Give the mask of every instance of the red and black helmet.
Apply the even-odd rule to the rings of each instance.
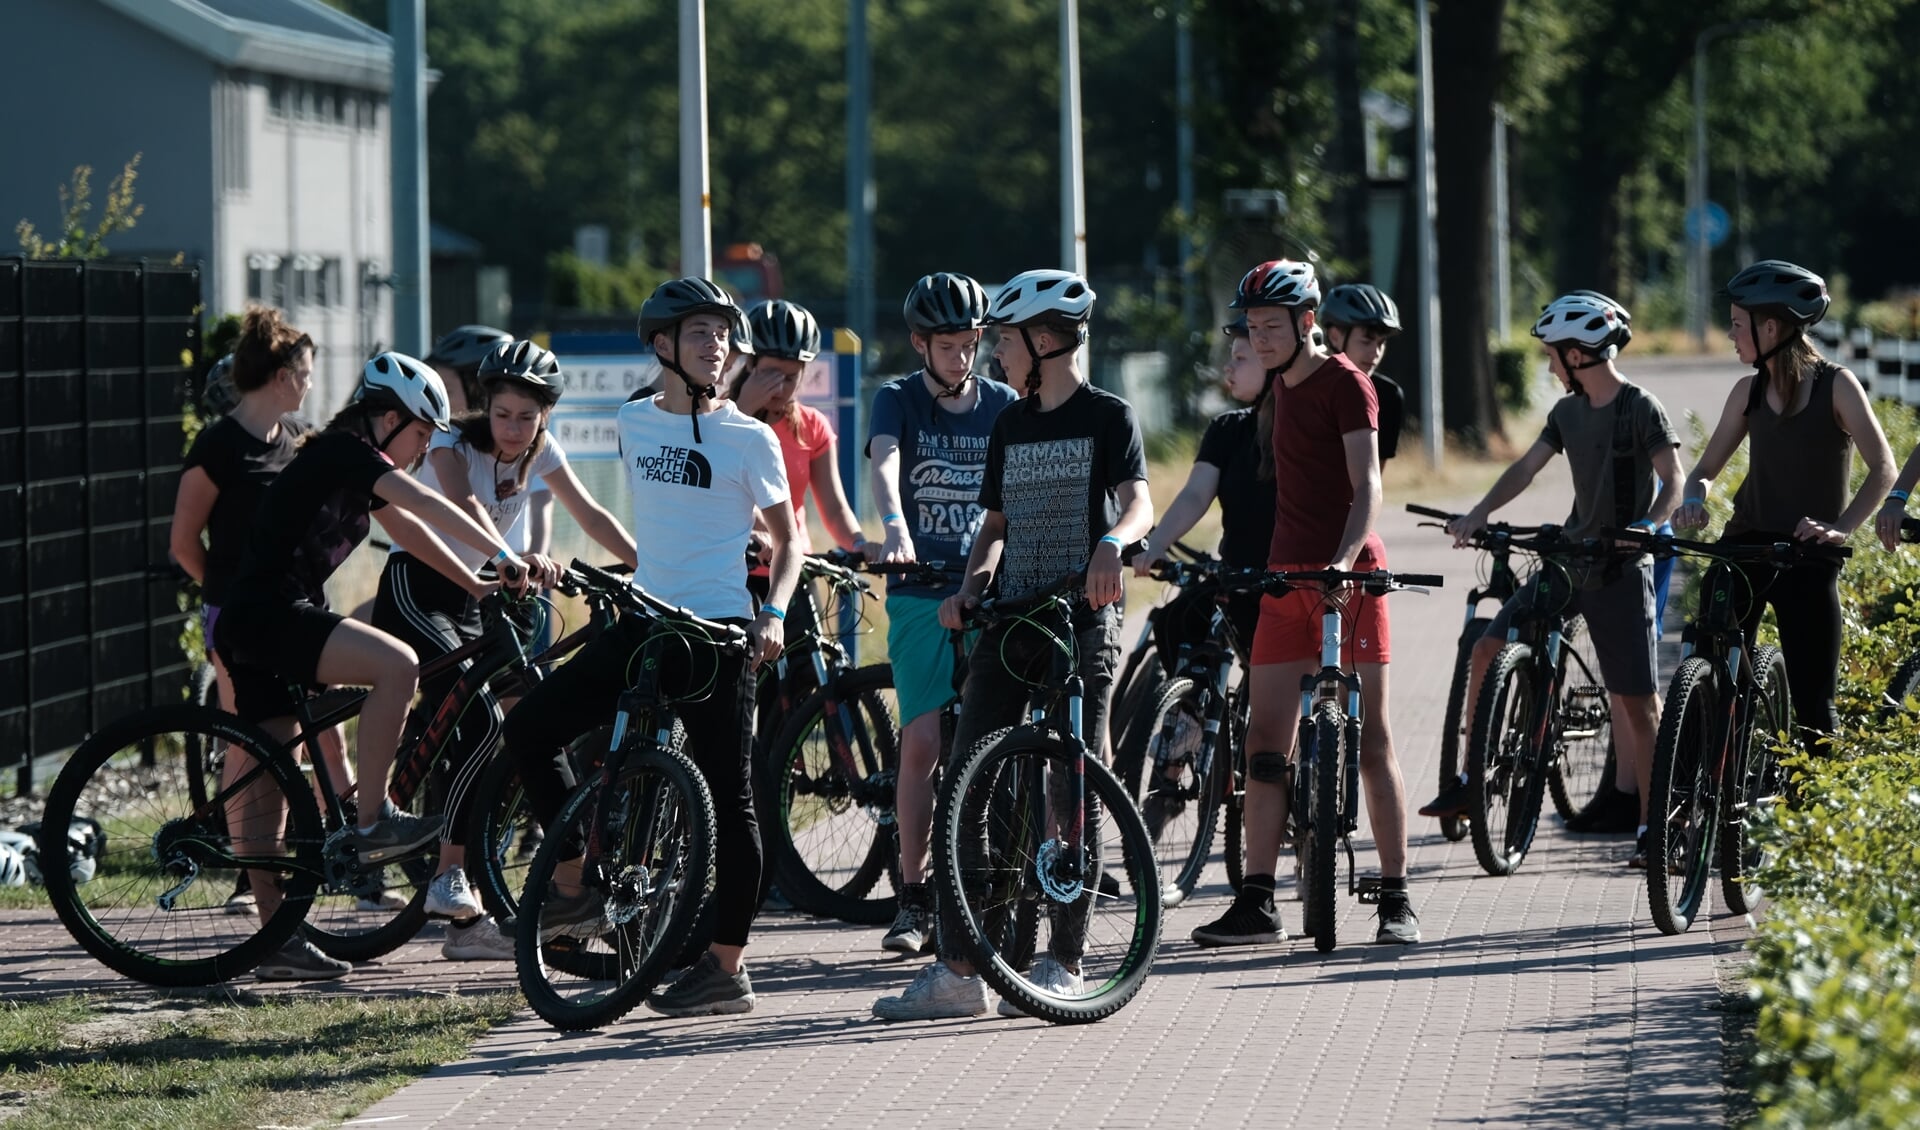
[[[1266,307],[1317,308],[1322,293],[1312,265],[1305,262],[1282,259],[1262,263],[1246,273],[1240,282],[1229,308],[1242,310]]]

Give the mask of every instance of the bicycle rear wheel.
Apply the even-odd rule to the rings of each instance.
[[[1731,913],[1748,914],[1758,910],[1766,897],[1755,876],[1766,860],[1753,836],[1750,822],[1758,810],[1777,802],[1783,791],[1782,771],[1778,762],[1777,743],[1791,739],[1793,725],[1787,670],[1782,652],[1768,644],[1757,649],[1752,657],[1754,681],[1749,724],[1735,745],[1721,793],[1726,800],[1718,851],[1723,901]]]
[[[1715,667],[1702,657],[1689,657],[1682,662],[1669,689],[1654,752],[1646,845],[1647,877],[1651,917],[1662,933],[1673,935],[1689,929],[1704,902],[1718,822],[1718,801],[1714,769],[1721,751],[1723,706]]]
[[[1467,731],[1472,721],[1470,714],[1471,704],[1466,701],[1474,647],[1490,626],[1491,618],[1476,616],[1467,622],[1458,645],[1442,732],[1438,787],[1441,794],[1455,787],[1465,767],[1464,745],[1470,736]],[[1467,817],[1453,816],[1440,819],[1441,832],[1448,841],[1458,842],[1468,836]]]
[[[762,798],[768,859],[782,893],[801,911],[859,925],[890,924],[897,912],[898,835],[894,819],[894,786],[899,764],[899,731],[891,665],[880,664],[847,671],[828,687],[812,693],[790,717],[760,762],[756,795]]]
[[[466,871],[484,907],[499,923],[515,920],[527,874],[545,833],[534,816],[514,761],[499,749],[477,784],[466,836]],[[599,765],[610,747],[612,727],[600,727],[579,739],[568,749],[577,779]]]
[[[670,965],[712,890],[715,874],[715,817],[711,798],[697,768],[682,754],[650,744],[630,756],[620,777],[609,785],[596,778],[575,791],[546,835],[526,876],[516,934],[516,967],[520,985],[535,1012],[560,1031],[597,1028],[618,1020],[641,1002]],[[555,937],[543,940],[555,891],[554,874],[561,860],[579,857],[604,796],[606,823],[600,828],[605,879],[585,886],[604,898],[608,931],[591,938]]]
[[[1207,727],[1203,690],[1191,678],[1179,677],[1166,683],[1129,739],[1132,745],[1122,766],[1121,778],[1130,795],[1138,797],[1141,814],[1161,864],[1163,905],[1171,909],[1192,893],[1209,859],[1224,794],[1215,773],[1227,770],[1226,734],[1219,734],[1206,778],[1201,777],[1198,764]]]
[[[441,841],[438,837],[404,855],[373,866],[362,865],[344,844],[323,851],[325,878],[307,915],[306,932],[313,944],[331,957],[352,962],[374,961],[415,938],[426,923],[425,898],[438,865]],[[397,772],[388,795],[399,808],[429,816],[440,814],[445,798],[430,773],[417,774],[418,786],[405,792],[398,783],[406,774]],[[330,814],[321,816],[329,842],[351,835],[355,807],[349,805],[346,823],[336,825]],[[409,749],[409,743],[403,738],[401,750]]]
[[[321,871],[321,833],[309,784],[287,758],[263,752],[276,747],[269,737],[236,717],[205,707],[182,703],[141,712],[98,730],[72,753],[49,792],[38,850],[46,891],[59,918],[80,944],[107,967],[139,981],[170,987],[208,986],[246,973],[292,937],[312,901]],[[226,790],[214,779],[212,795],[197,804],[190,795],[183,753],[197,744],[250,760],[252,767]],[[242,869],[236,857],[243,857],[257,875],[274,879],[283,901],[269,919],[228,912],[225,904]],[[97,821],[102,833],[96,858],[75,858],[67,831],[74,819]],[[255,837],[237,846],[228,831],[230,821]]]
[[[1160,873],[1144,823],[1118,781],[1095,757],[1084,758],[1083,859],[1062,860],[1063,841],[1056,831],[1073,760],[1062,741],[1023,728],[981,740],[942,780],[934,830],[935,866],[945,929],[954,929],[966,955],[989,984],[1029,1014],[1058,1024],[1100,1021],[1123,1007],[1139,990],[1152,965],[1162,923]],[[1050,921],[1049,956],[1070,968],[1078,964],[1081,988],[1062,994],[1030,981],[1031,938],[1042,915]],[[1111,869],[1119,874],[1119,895],[1100,894],[1101,875]]]
[[[1508,643],[1499,651],[1483,682],[1468,750],[1469,789],[1471,796],[1471,829],[1476,858],[1489,875],[1508,875],[1521,865],[1535,835],[1544,791],[1541,746],[1553,739],[1548,726],[1543,725],[1533,650],[1528,644]]]
[[[1558,735],[1547,781],[1555,809],[1563,820],[1573,820],[1613,778],[1615,763],[1609,698],[1600,671],[1591,632],[1582,617],[1574,616],[1565,623],[1560,661]]]

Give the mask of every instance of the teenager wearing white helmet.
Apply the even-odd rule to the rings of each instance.
[[[1000,412],[988,442],[979,502],[982,514],[959,593],[944,600],[938,616],[943,627],[957,631],[992,581],[1003,598],[1019,599],[1074,571],[1085,570],[1085,602],[1075,613],[1076,648],[1084,689],[1082,730],[1092,755],[1103,751],[1122,615],[1121,546],[1146,535],[1152,523],[1143,439],[1128,402],[1088,384],[1077,363],[1096,295],[1083,277],[1060,270],[1034,270],[1013,277],[994,298],[985,320],[1000,329],[994,357],[1014,387],[1027,389],[1026,399]],[[1031,680],[1045,676],[1050,655],[1006,623],[987,630],[972,651],[953,748],[964,750],[1019,719]],[[876,1000],[874,1014],[889,1021],[979,1015],[987,1006],[986,988],[959,948],[956,930],[940,929],[940,960],[927,966],[901,995]],[[1035,962],[1028,980],[1064,996],[1082,991],[1079,962],[1086,916],[1068,913],[1053,917],[1047,949]],[[1000,1002],[1003,1015],[1021,1015],[1010,1001]]]
[[[350,403],[320,432],[309,436],[262,496],[245,553],[213,640],[231,674],[237,713],[277,738],[290,738],[295,730],[289,683],[370,686],[358,728],[359,825],[352,836],[360,861],[375,866],[434,840],[441,822],[396,810],[385,789],[405,715],[417,689],[418,658],[407,644],[369,625],[345,619],[328,608],[324,582],[366,537],[376,509],[388,537],[476,597],[491,589],[448,549],[435,529],[491,558],[510,581],[524,584],[525,566],[503,541],[406,473],[422,457],[432,434],[449,428],[448,396],[439,376],[417,359],[388,351],[368,361]],[[347,970],[297,936],[261,969],[261,977],[334,977]],[[234,817],[235,851],[271,850],[272,820],[243,794]],[[272,915],[280,900],[269,875],[256,874],[252,885],[263,917]]]
[[[516,548],[526,545],[537,483],[544,481],[596,543],[631,567],[635,559],[634,541],[607,510],[586,493],[548,427],[549,414],[561,395],[561,371],[552,353],[523,339],[496,344],[475,372],[485,406],[454,418],[450,432],[434,433],[420,478],[484,528]],[[456,727],[446,759],[433,767],[443,790],[446,819],[439,863],[425,901],[427,915],[450,920],[441,953],[451,960],[513,960],[513,938],[488,917],[466,877],[464,848],[473,787],[499,740],[503,711],[512,708],[484,688]],[[423,664],[453,651],[482,635],[481,608],[468,591],[399,545],[388,554],[371,615],[373,625],[410,645]],[[429,705],[445,700],[462,671],[456,667],[421,685],[421,700]],[[560,569],[542,554],[522,553],[537,584],[556,582]],[[448,547],[472,571],[486,564],[483,552],[458,545]]]
[[[1448,524],[1459,547],[1486,524],[1491,513],[1518,497],[1556,455],[1566,454],[1574,483],[1574,504],[1564,529],[1573,542],[1598,537],[1604,528],[1655,530],[1674,510],[1680,495],[1679,439],[1658,399],[1623,377],[1614,362],[1630,333],[1624,309],[1607,297],[1583,290],[1563,296],[1546,306],[1532,330],[1568,393],[1553,405],[1539,437],[1468,514]],[[1574,566],[1575,593],[1571,610],[1583,613],[1609,697],[1617,764],[1616,777],[1571,824],[1577,831],[1623,831],[1636,827],[1644,838],[1654,743],[1660,718],[1656,651],[1659,635],[1651,558],[1643,554],[1585,567]],[[1479,684],[1502,646],[1515,613],[1530,607],[1538,590],[1537,578],[1508,600],[1473,649],[1466,702],[1479,703]],[[1463,779],[1419,811],[1440,818],[1466,812],[1470,799]],[[1628,865],[1644,866],[1643,837]]]
[[[1881,536],[1898,530],[1882,506],[1896,482],[1891,449],[1860,383],[1851,371],[1822,357],[1806,331],[1825,316],[1830,301],[1824,279],[1803,267],[1768,259],[1739,271],[1720,294],[1731,303],[1729,336],[1741,362],[1756,368],[1733,385],[1714,431],[1686,481],[1685,499],[1673,523],[1688,530],[1706,525],[1705,503],[1713,482],[1743,440],[1749,440],[1749,472],[1733,497],[1733,513],[1720,536],[1731,542],[1761,544],[1789,540],[1841,545],[1881,507]],[[1758,596],[1748,611],[1748,630],[1755,629],[1768,604],[1774,609],[1797,724],[1804,730],[1831,734],[1837,723],[1834,701],[1843,630],[1837,585],[1839,562],[1808,559],[1785,571],[1755,568],[1748,573]],[[1867,472],[1858,490],[1849,491],[1849,478],[1856,449]]]
[[[923,360],[921,370],[882,385],[873,401],[866,452],[872,461],[871,488],[885,531],[878,558],[885,562],[944,561],[957,568],[969,555],[983,515],[979,497],[988,440],[1000,413],[1018,398],[1008,385],[973,373],[989,303],[981,285],[966,275],[941,272],[921,277],[910,290],[902,307],[913,347]],[[930,585],[905,576],[887,582],[888,646],[901,722],[901,764],[894,793],[903,882],[896,919],[882,939],[883,949],[912,956],[929,951],[933,944],[932,898],[926,878],[933,811],[933,779],[942,755],[940,713],[953,698],[953,652],[938,616],[941,601],[958,591],[958,583]]]
[[[1285,570],[1366,570],[1385,567],[1384,549],[1372,526],[1382,498],[1377,444],[1378,404],[1372,383],[1347,357],[1328,353],[1315,336],[1322,291],[1311,263],[1277,260],[1260,264],[1243,276],[1231,306],[1245,313],[1251,345],[1270,376],[1259,414],[1267,443],[1262,450],[1262,471],[1275,481],[1275,514],[1267,566]],[[1301,681],[1319,667],[1322,600],[1317,593],[1299,592],[1263,597],[1252,650],[1245,810],[1247,870],[1241,890],[1223,916],[1192,931],[1191,938],[1202,946],[1261,944],[1285,937],[1272,896],[1288,806],[1286,782],[1296,738],[1295,706]],[[1362,677],[1365,699],[1360,756],[1369,820],[1379,852],[1383,886],[1376,942],[1406,944],[1421,937],[1407,886],[1404,786],[1389,727],[1388,685],[1389,629],[1385,600],[1360,593],[1349,599],[1346,659]]]

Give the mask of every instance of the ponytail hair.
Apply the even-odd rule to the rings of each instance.
[[[1780,389],[1784,413],[1790,413],[1797,399],[1797,390],[1802,381],[1810,379],[1816,366],[1826,360],[1806,331],[1807,325],[1784,305],[1765,305],[1747,309],[1754,324],[1770,319],[1775,321],[1792,336],[1780,346],[1776,354],[1768,359],[1769,381]]]
[[[284,313],[277,308],[251,305],[246,310],[241,333],[234,346],[232,376],[234,385],[242,394],[263,387],[278,371],[295,363],[303,352],[315,348],[311,337],[286,323]]]
[[[1264,482],[1274,481],[1276,473],[1276,457],[1274,447],[1275,385],[1278,379],[1278,371],[1269,370],[1266,375],[1266,382],[1255,408],[1259,456],[1258,471],[1260,480]]]

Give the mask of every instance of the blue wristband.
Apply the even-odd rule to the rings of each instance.
[[[1705,501],[1705,497],[1689,497],[1683,499],[1683,505],[1704,505]]]
[[[1100,537],[1099,542],[1111,544],[1118,548],[1122,545],[1121,540],[1110,534]]]
[[[1888,500],[1898,500],[1904,503],[1908,501],[1910,497],[1910,492],[1898,489],[1889,491]]]
[[[882,516],[881,520],[883,524],[889,523],[898,520],[902,519],[902,514],[897,512],[887,514]]]
[[[778,619],[784,622],[786,617],[784,612],[770,604],[761,605],[760,612],[773,615]]]
[[[1656,528],[1654,523],[1648,519],[1643,519],[1629,523],[1628,529],[1639,528],[1643,528],[1649,532],[1653,532]]]
[[[510,555],[507,550],[502,549],[496,552],[491,559],[494,563],[504,563]]]

